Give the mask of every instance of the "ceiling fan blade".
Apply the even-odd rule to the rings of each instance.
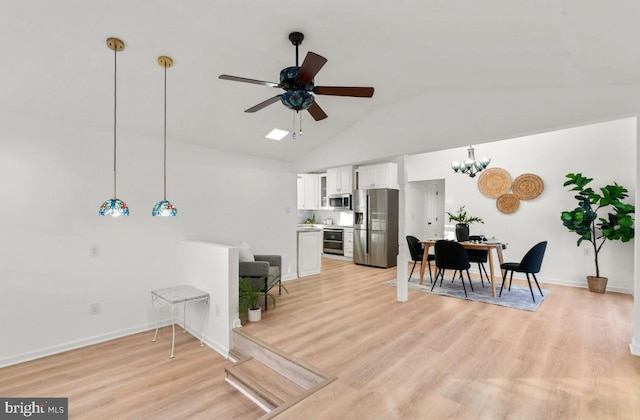
[[[312,105],[307,109],[308,111],[314,119],[314,120],[319,121],[323,119],[327,118],[327,115],[318,104],[314,101]]]
[[[374,93],[374,87],[354,87],[332,86],[315,86],[313,89],[313,93],[320,95],[344,96],[355,97],[372,97]]]
[[[277,95],[264,101],[244,111],[244,112],[251,113],[255,112],[264,108],[267,106],[279,101],[280,101],[280,96],[282,95]]]
[[[219,79],[234,81],[262,85],[273,87],[279,87],[281,86],[277,83],[246,78],[222,74],[224,75],[219,75]]]
[[[316,75],[325,64],[327,61],[327,59],[319,55],[309,51],[306,56],[297,74],[296,80],[303,83],[307,83],[311,82]]]

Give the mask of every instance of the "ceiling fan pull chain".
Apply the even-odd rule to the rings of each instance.
[[[296,132],[295,115],[296,115],[294,111],[293,116],[293,122],[292,139],[295,140],[296,138]]]
[[[300,117],[299,128],[299,136],[302,136],[303,132],[302,134],[302,114],[297,111],[295,112],[298,113]]]

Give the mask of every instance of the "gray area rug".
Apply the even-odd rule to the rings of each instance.
[[[544,296],[541,295],[532,279],[532,285],[536,302],[533,302],[529,288],[526,286],[513,285],[508,292],[506,284],[501,297],[492,298],[490,285],[485,279],[485,287],[483,288],[480,281],[472,279],[474,291],[472,292],[466,279],[465,284],[468,296],[465,298],[463,287],[458,277],[452,284],[451,275],[446,276],[440,287],[440,279],[435,286],[433,292],[431,292],[431,284],[428,278],[426,278],[423,285],[419,285],[419,276],[413,275],[408,285],[409,289],[435,294],[502,306],[530,311],[535,311],[546,297],[551,291],[548,289],[542,289]],[[389,286],[396,287],[396,280],[392,280],[382,284]],[[499,295],[499,289],[502,282],[501,279],[496,284],[496,291]]]

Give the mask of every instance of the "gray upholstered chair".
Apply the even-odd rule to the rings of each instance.
[[[267,301],[268,297],[266,294],[272,287],[278,285],[279,296],[282,290],[281,279],[281,256],[277,255],[254,255],[255,261],[239,261],[239,276],[251,278],[251,282],[263,292],[265,293],[264,311],[267,311]]]

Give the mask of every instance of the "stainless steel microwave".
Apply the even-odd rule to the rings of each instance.
[[[336,195],[329,195],[329,208],[336,210],[352,210],[352,194],[340,194]]]

